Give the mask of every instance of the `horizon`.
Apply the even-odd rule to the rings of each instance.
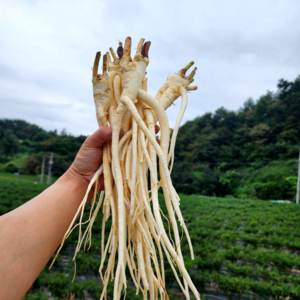
[[[71,136],[77,137],[82,136],[89,136],[89,134],[80,134],[76,135],[71,132],[69,132],[67,128],[63,128],[60,130],[56,128],[54,129],[47,129],[37,124],[31,122],[24,119],[16,119],[4,118],[0,118],[0,120],[6,120],[4,119],[11,120],[17,120],[24,121],[30,124],[31,125],[35,125],[44,130],[47,132],[56,132],[57,135],[61,136],[64,134]],[[200,118],[204,115],[210,113],[214,115],[216,111],[221,108],[223,108],[229,111],[233,112],[237,114],[243,107],[244,103],[250,99],[254,101],[255,105],[260,98],[261,97],[265,95],[261,95],[256,99],[252,99],[254,98],[250,97],[247,99],[245,101],[238,109],[234,110],[227,109],[225,106],[221,106],[216,109],[217,110],[211,111],[204,112],[202,113],[204,114],[195,116],[193,119],[185,120],[185,121],[181,123],[180,127],[190,121],[194,121],[195,119]],[[266,91],[266,93],[270,92],[275,95],[278,91],[278,87],[276,91]],[[299,77],[300,77],[300,74],[293,80],[293,81]],[[96,128],[93,132],[89,133],[91,134],[98,129]],[[160,136],[160,132],[156,135]],[[279,78],[277,82],[280,80]]]

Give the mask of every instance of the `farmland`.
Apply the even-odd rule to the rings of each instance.
[[[240,299],[243,294],[243,299],[280,299],[284,298],[299,299],[300,295],[300,255],[300,231],[298,227],[300,219],[300,208],[294,204],[273,203],[268,201],[225,198],[204,197],[197,195],[181,195],[181,208],[193,242],[195,257],[194,261],[188,258],[189,250],[184,236],[182,242],[182,250],[186,258],[186,266],[203,299]],[[72,256],[76,243],[77,234],[76,229],[67,241],[58,260],[51,271],[46,267],[33,285],[24,299],[61,299],[73,297],[73,299],[98,299],[101,292],[101,282],[98,272],[101,244],[100,238],[101,230],[101,215],[93,227],[92,246],[88,252],[81,252],[77,257],[76,264],[77,270],[75,280],[71,283],[74,272],[74,265],[72,261]],[[48,185],[34,184],[39,179],[33,176],[20,177],[18,182],[12,175],[8,176],[3,172],[0,181],[0,214],[3,214],[21,205],[45,189]],[[183,299],[171,270],[165,261],[167,289],[170,293],[171,299]],[[135,296],[134,288],[129,288],[126,295],[127,299],[140,299],[141,295]],[[162,197],[161,198],[162,211],[166,211]],[[111,224],[106,225],[106,237]],[[112,295],[112,282],[108,294]],[[164,222],[168,232],[168,222]]]

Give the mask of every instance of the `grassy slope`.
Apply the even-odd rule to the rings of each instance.
[[[297,181],[298,161],[296,160],[289,161],[276,161],[265,165],[262,163],[253,164],[251,167],[238,169],[236,170],[237,176],[236,186],[234,195],[238,198],[251,198],[266,199],[270,200],[274,199],[278,200],[283,199],[287,199],[291,201],[295,201]],[[232,178],[234,182],[234,173]]]
[[[300,207],[293,204],[279,204],[256,200],[244,200],[200,197],[195,195],[189,196],[181,195],[181,207],[194,245],[195,261],[188,259],[189,251],[185,238],[183,238],[182,245],[183,252],[186,257],[186,265],[194,282],[203,295],[214,293],[226,294],[229,296],[253,293],[257,299],[266,299],[270,296],[275,299],[288,296],[292,299],[299,299],[300,295],[298,270],[300,269],[300,260],[298,256],[300,249],[300,234],[297,228],[300,220]],[[98,270],[100,254],[101,215],[94,224],[92,246],[89,252],[80,253],[77,260],[77,276],[75,282],[71,284],[74,268],[71,258],[76,244],[77,231],[74,231],[64,247],[59,259],[51,272],[46,267],[24,299],[49,299],[43,292],[51,292],[55,299],[62,299],[75,293],[77,299],[84,299],[88,293],[92,299],[98,299],[101,292]],[[33,197],[42,191],[47,185],[32,184],[36,179],[32,177],[23,177],[29,182],[16,182],[9,176],[4,180],[0,180],[0,214],[10,211]],[[172,294],[171,299],[181,299],[172,272],[165,261],[167,288]],[[127,292],[127,299],[141,299],[134,295],[134,289],[130,288]],[[108,235],[110,224],[106,225],[106,236]],[[107,294],[112,295],[112,283]],[[166,210],[161,198],[162,210]]]

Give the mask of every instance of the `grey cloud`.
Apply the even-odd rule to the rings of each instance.
[[[97,128],[95,117],[91,85],[91,68],[96,50],[106,52],[109,47],[117,48],[119,39],[123,42],[128,34],[133,38],[133,53],[140,37],[152,41],[150,52],[150,63],[147,70],[149,79],[149,93],[154,94],[165,81],[168,75],[176,72],[193,59],[198,69],[195,79],[198,90],[189,94],[189,105],[183,121],[191,119],[208,111],[213,111],[221,106],[237,110],[250,95],[256,99],[268,90],[275,90],[278,78],[294,79],[299,73],[300,59],[298,52],[300,41],[299,5],[293,0],[279,1],[241,1],[237,0],[223,1],[159,1],[117,0],[110,2],[89,0],[83,1],[60,1],[56,0],[29,2],[12,0],[3,4],[4,9],[0,13],[0,25],[2,29],[0,36],[1,54],[0,62],[1,96],[0,117],[19,117],[49,129],[66,129],[73,134],[90,133]],[[180,99],[167,111],[171,127],[173,127],[180,104]],[[5,10],[10,13],[9,19]],[[59,99],[63,99],[63,103],[59,103]],[[33,110],[32,106],[39,108]]]
[[[0,63],[0,78],[5,79],[22,80],[22,76],[21,76],[12,68],[2,63]]]
[[[69,105],[71,104],[57,104],[40,102],[40,101],[32,99],[27,99],[21,98],[17,96],[12,96],[14,97],[8,96],[4,96],[0,94],[0,103],[1,101],[3,106],[4,105],[9,102],[10,104],[13,103],[18,105],[18,109],[21,109],[22,106],[30,106],[36,108],[41,108],[41,107],[49,109],[65,109],[71,106]]]
[[[43,79],[38,76],[36,77],[31,78],[31,76],[27,73],[22,74],[21,72],[16,70],[16,68],[13,68],[1,62],[0,67],[0,78],[5,80],[9,80],[17,83],[20,82],[35,84],[43,88],[49,89],[51,86],[50,82],[53,82],[55,78],[47,79],[43,78]],[[55,85],[57,88],[57,83],[52,84],[52,89]],[[47,77],[49,77],[49,74],[47,74]]]
[[[0,118],[23,119],[27,121],[38,125],[47,130],[52,130],[56,129],[60,131],[66,127],[71,134],[83,134],[87,135],[94,131],[97,127],[96,119],[91,117],[89,112],[90,110],[81,109],[77,110],[72,110],[72,114],[68,114],[68,108],[62,109],[59,107],[37,106],[29,103],[25,105],[22,101],[15,100],[17,101],[6,101],[4,107],[1,103]]]

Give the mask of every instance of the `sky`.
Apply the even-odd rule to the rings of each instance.
[[[169,75],[177,72],[189,62],[193,60],[198,68],[193,85],[197,85],[199,90],[189,93],[189,103],[183,121],[191,120],[208,112],[213,112],[222,106],[229,110],[238,110],[250,96],[255,100],[268,91],[276,91],[278,79],[283,78],[292,82],[300,73],[300,2],[296,0],[226,0],[195,1],[159,0],[116,0],[112,1],[76,0],[54,0],[42,1],[36,0],[8,1],[0,0],[0,118],[22,119],[48,130],[64,130],[76,136],[81,134],[88,135],[97,129],[91,82],[93,60],[97,51],[104,53],[112,46],[116,51],[119,41],[124,42],[127,35],[132,37],[133,52],[140,38],[152,41],[149,55],[150,63],[147,69],[148,81],[148,92],[153,96]],[[174,126],[181,102],[179,98],[167,111],[170,127]]]

